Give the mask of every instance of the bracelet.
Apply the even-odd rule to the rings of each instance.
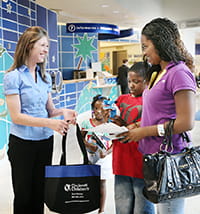
[[[162,137],[163,135],[164,137],[165,133],[164,124],[158,124],[157,126],[158,136]]]

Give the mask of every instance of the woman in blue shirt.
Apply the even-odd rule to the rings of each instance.
[[[11,164],[12,174],[12,179],[14,194],[14,214],[44,214],[44,166],[51,164],[52,153],[53,149],[53,130],[58,132],[63,135],[67,130],[70,123],[75,124],[76,112],[68,109],[56,109],[52,101],[51,92],[51,78],[49,74],[45,72],[45,63],[49,48],[49,42],[47,33],[43,28],[35,26],[27,29],[21,36],[17,45],[14,57],[14,62],[10,69],[6,72],[4,79],[4,91],[6,98],[7,105],[12,121],[10,130],[8,156]],[[64,120],[51,118],[64,115]]]

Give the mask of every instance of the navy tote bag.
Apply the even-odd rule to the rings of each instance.
[[[52,211],[57,212],[63,214],[80,214],[89,212],[98,209],[100,205],[100,165],[93,165],[89,164],[87,153],[82,137],[80,130],[77,124],[76,131],[77,137],[80,148],[83,155],[84,164],[70,165],[66,165],[66,144],[65,146],[66,138],[66,134],[62,140],[62,154],[61,158],[60,165],[53,165],[45,167],[45,202],[48,208]]]

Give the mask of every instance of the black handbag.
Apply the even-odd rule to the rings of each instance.
[[[163,142],[161,145],[167,148],[157,153],[144,155],[143,160],[143,170],[145,185],[143,192],[144,196],[150,201],[154,203],[164,202],[173,199],[177,198],[188,197],[196,195],[200,193],[200,146],[188,148],[186,148],[181,152],[176,154],[172,154],[166,150],[173,147],[172,136],[172,132],[173,128],[174,120],[171,120],[166,130]],[[187,133],[182,133],[182,137],[188,142],[190,142]]]
[[[81,133],[78,124],[77,126],[77,136],[78,142],[82,152],[84,160],[84,164],[70,165],[66,165],[66,134],[62,140],[62,154],[61,158],[60,165],[53,165],[45,167],[45,202],[48,208],[52,211],[64,214],[68,213],[71,214],[80,214],[90,212],[99,208],[100,206],[100,166],[88,164],[89,163],[85,145],[83,141]]]

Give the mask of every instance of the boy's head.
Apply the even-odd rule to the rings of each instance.
[[[142,93],[145,87],[145,79],[146,73],[149,68],[149,65],[143,62],[136,62],[136,63],[132,65],[128,72],[128,85],[130,93],[130,94],[137,97],[142,95]]]

